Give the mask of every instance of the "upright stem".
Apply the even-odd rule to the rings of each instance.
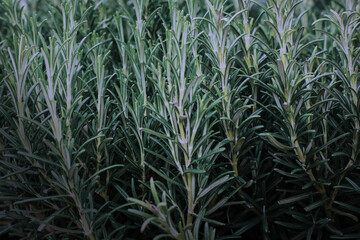
[[[360,123],[359,119],[355,119],[355,132],[353,138],[353,145],[351,158],[348,162],[339,178],[339,179],[336,186],[339,186],[344,178],[348,169],[351,167],[352,167],[356,160],[356,154],[358,150],[359,141],[360,135]],[[333,202],[334,202],[339,191],[339,188],[335,188],[334,192],[332,193],[330,201],[327,207],[329,208],[327,209],[332,209]],[[335,220],[333,219],[332,219],[333,221]]]
[[[347,168],[351,167],[356,161],[357,153],[359,151],[359,147],[360,129],[360,123],[359,119],[355,119],[355,132],[353,138],[353,145],[351,158],[346,167]]]
[[[306,169],[307,165],[306,155],[303,152],[297,139],[297,134],[292,130],[296,127],[294,126],[293,126],[289,129],[290,133],[291,142],[294,148],[294,150],[298,158],[305,170],[311,181],[315,183],[315,187],[322,196],[323,198],[327,198],[326,191],[323,184],[318,184],[316,178],[313,173],[311,169]],[[289,118],[289,120],[291,123],[295,123],[295,118],[294,120],[293,114],[288,112]]]
[[[79,215],[81,220],[81,224],[85,235],[91,240],[96,240],[95,236],[94,235],[86,217],[86,213],[85,213],[77,194],[76,193],[76,189],[74,188],[74,184],[71,179],[70,181],[69,179],[70,193],[71,197],[72,197],[75,204],[78,210]]]
[[[187,191],[188,203],[188,208],[186,225],[191,227],[193,218],[192,214],[194,210],[193,207],[193,200],[194,202],[193,195],[194,191],[192,182],[194,181],[192,173],[186,173],[185,183]],[[182,120],[179,120],[179,129],[182,143],[181,144],[185,151],[184,154],[185,169],[190,169],[190,161],[189,157],[187,136],[186,136],[183,123],[182,124]]]
[[[356,63],[353,63],[353,57],[352,53],[355,47],[353,44],[353,36],[352,34],[357,27],[358,27],[359,19],[354,20],[350,18],[346,20],[352,23],[344,25],[343,15],[340,16],[336,14],[336,17],[338,17],[340,25],[337,26],[341,33],[340,37],[340,41],[342,45],[341,51],[346,55],[345,68],[348,78],[347,80],[350,86],[350,91],[347,96],[352,106],[356,107],[351,107],[353,115],[358,116],[359,114],[357,109],[359,104],[358,103],[359,100],[357,95],[359,94],[357,72],[355,72],[356,67]],[[352,151],[351,156],[341,174],[337,183],[337,186],[341,185],[342,182],[346,175],[348,169],[350,169],[355,163],[357,159],[357,154],[359,150],[360,126],[360,121],[358,117],[354,118],[354,130],[352,142]],[[328,205],[328,208],[331,209],[334,202],[339,191],[339,188],[335,188],[331,196],[331,199]],[[353,5],[351,0],[347,0],[347,10],[352,11],[352,7]],[[345,85],[344,88],[348,88]]]
[[[193,218],[192,214],[194,210],[193,207],[193,196],[192,198],[193,192],[192,186],[193,178],[193,174],[189,173],[187,173],[187,188],[188,194],[187,192],[188,198],[188,204],[187,221],[187,226],[191,226],[192,224]]]
[[[141,174],[142,180],[145,184],[146,180],[146,176],[145,159],[145,155],[144,148],[141,148],[140,151],[141,151],[140,155],[141,159],[140,165],[141,169]],[[143,195],[145,192],[145,187],[142,183],[140,187],[141,188]]]

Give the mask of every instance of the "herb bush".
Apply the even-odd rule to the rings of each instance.
[[[360,239],[360,74],[360,3],[356,0],[327,1],[323,0],[276,0],[258,1],[236,0],[186,0],[54,1],[34,0],[30,1],[2,0],[0,7],[0,80],[0,237],[4,239],[240,239]]]

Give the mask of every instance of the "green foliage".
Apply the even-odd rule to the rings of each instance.
[[[7,239],[185,239],[360,239],[360,195],[360,41],[360,5],[358,1],[286,0],[249,1],[245,0],[185,0],[177,1],[155,0],[86,1],[0,0],[0,206],[0,237]]]

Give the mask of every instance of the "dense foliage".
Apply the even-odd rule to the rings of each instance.
[[[264,1],[224,0],[101,0],[32,1],[0,0],[0,239],[240,239],[360,239],[360,30],[360,3],[356,0],[270,0]]]

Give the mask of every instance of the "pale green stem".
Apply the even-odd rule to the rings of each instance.
[[[94,235],[86,217],[86,215],[79,199],[75,189],[74,188],[74,184],[71,182],[69,182],[70,190],[70,194],[74,201],[79,213],[81,225],[83,229],[85,235],[91,240],[96,240],[96,239]]]

